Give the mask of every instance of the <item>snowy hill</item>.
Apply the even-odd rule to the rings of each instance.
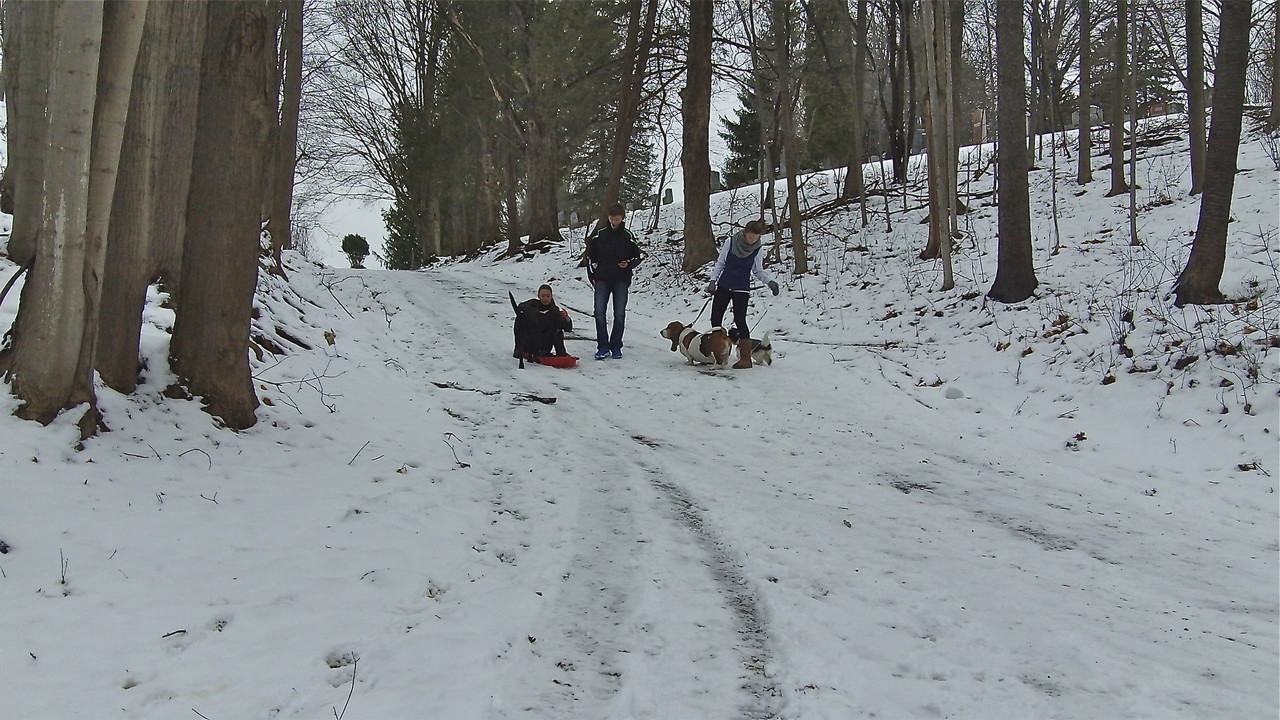
[[[168,312],[154,302],[144,334],[145,383],[128,398],[99,387],[108,431],[76,452],[75,412],[45,428],[13,418],[14,398],[0,393],[0,672],[6,679],[0,718],[543,718],[704,720],[714,718],[1262,718],[1279,712],[1277,458],[1280,298],[1277,172],[1255,138],[1243,145],[1223,289],[1235,305],[1175,308],[1166,296],[1189,251],[1199,202],[1187,196],[1185,140],[1147,149],[1139,168],[1139,245],[1129,245],[1126,197],[1106,198],[1106,180],[1078,188],[1070,161],[1044,159],[1032,179],[1038,297],[1011,307],[983,301],[996,267],[990,172],[968,184],[955,291],[939,292],[939,266],[914,259],[925,242],[921,190],[873,197],[871,225],[859,228],[856,205],[807,223],[813,274],[794,279],[784,246],[780,297],[757,293],[748,318],[774,339],[775,364],[744,371],[691,369],[657,332],[673,319],[708,326],[704,279],[680,274],[680,207],[664,206],[631,292],[624,359],[518,370],[511,356],[510,290],[521,300],[549,281],[577,325],[568,349],[588,359],[594,347],[590,290],[576,265],[582,231],[562,245],[511,260],[492,253],[415,272],[333,270],[291,256],[291,283],[261,273],[255,333],[282,349],[253,360],[262,405],[258,426],[239,434],[220,429],[194,402],[165,399]],[[755,188],[717,194],[712,216],[725,232],[754,215]],[[806,207],[832,198],[835,173],[806,179]],[[16,290],[0,305],[0,325],[13,322]],[[642,210],[628,219],[640,231],[651,218]],[[0,285],[17,269],[0,260]]]

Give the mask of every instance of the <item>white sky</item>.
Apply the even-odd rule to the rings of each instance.
[[[258,328],[282,327],[312,347],[253,363],[262,405],[257,426],[240,434],[217,428],[194,402],[163,399],[170,314],[152,297],[144,341],[144,382],[134,397],[99,389],[109,431],[75,451],[75,411],[44,427],[12,418],[16,400],[0,392],[0,668],[3,718],[566,718],[628,720],[935,718],[1092,720],[1183,717],[1248,720],[1278,715],[1277,351],[1265,339],[1279,337],[1277,173],[1253,140],[1242,149],[1223,291],[1260,297],[1259,306],[1175,309],[1165,296],[1186,257],[1199,203],[1186,197],[1185,141],[1143,150],[1140,229],[1145,245],[1128,245],[1125,198],[1106,198],[1106,174],[1082,190],[1068,161],[1059,160],[1061,252],[1051,257],[1048,170],[1032,175],[1038,299],[1011,307],[982,302],[995,270],[994,206],[974,196],[956,266],[957,289],[940,293],[938,265],[914,260],[926,237],[918,200],[887,229],[880,197],[869,229],[857,229],[853,212],[808,223],[814,274],[797,279],[776,264],[782,295],[756,294],[749,315],[756,333],[772,332],[776,363],[744,371],[689,368],[657,332],[673,319],[708,327],[702,276],[679,274],[678,205],[664,214],[631,292],[624,359],[518,370],[511,356],[510,290],[521,301],[549,281],[578,324],[568,348],[587,359],[594,348],[590,293],[569,247],[516,262],[489,257],[414,273],[328,269],[291,258],[291,285],[261,274]],[[751,214],[751,193],[717,195],[714,216],[727,225]],[[833,190],[828,177],[807,182],[809,205]],[[0,305],[0,326],[12,324],[17,290]],[[1204,353],[1221,339],[1241,344],[1237,355]],[[16,270],[0,259],[0,285]],[[989,190],[990,172],[968,190]]]

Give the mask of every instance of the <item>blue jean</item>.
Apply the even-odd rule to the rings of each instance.
[[[629,280],[597,280],[594,287],[595,295],[594,316],[596,325],[597,343],[598,349],[620,350],[623,345],[623,335],[625,324],[625,315],[629,286]],[[606,318],[608,302],[611,296],[613,300],[614,315],[611,334]]]

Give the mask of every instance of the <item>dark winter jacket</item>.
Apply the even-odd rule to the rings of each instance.
[[[615,228],[606,223],[594,232],[587,240],[588,277],[591,282],[600,281],[630,281],[635,267],[641,262],[642,256],[635,237],[624,223]],[[624,260],[628,262],[627,268],[621,268],[617,265]]]

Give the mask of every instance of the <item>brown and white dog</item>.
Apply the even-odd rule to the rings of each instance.
[[[699,333],[689,326],[673,321],[660,332],[661,336],[671,341],[671,351],[678,351],[687,358],[687,364],[701,363],[716,366],[721,368],[726,367],[731,359],[731,352],[734,344],[723,327],[714,327],[707,333]]]

